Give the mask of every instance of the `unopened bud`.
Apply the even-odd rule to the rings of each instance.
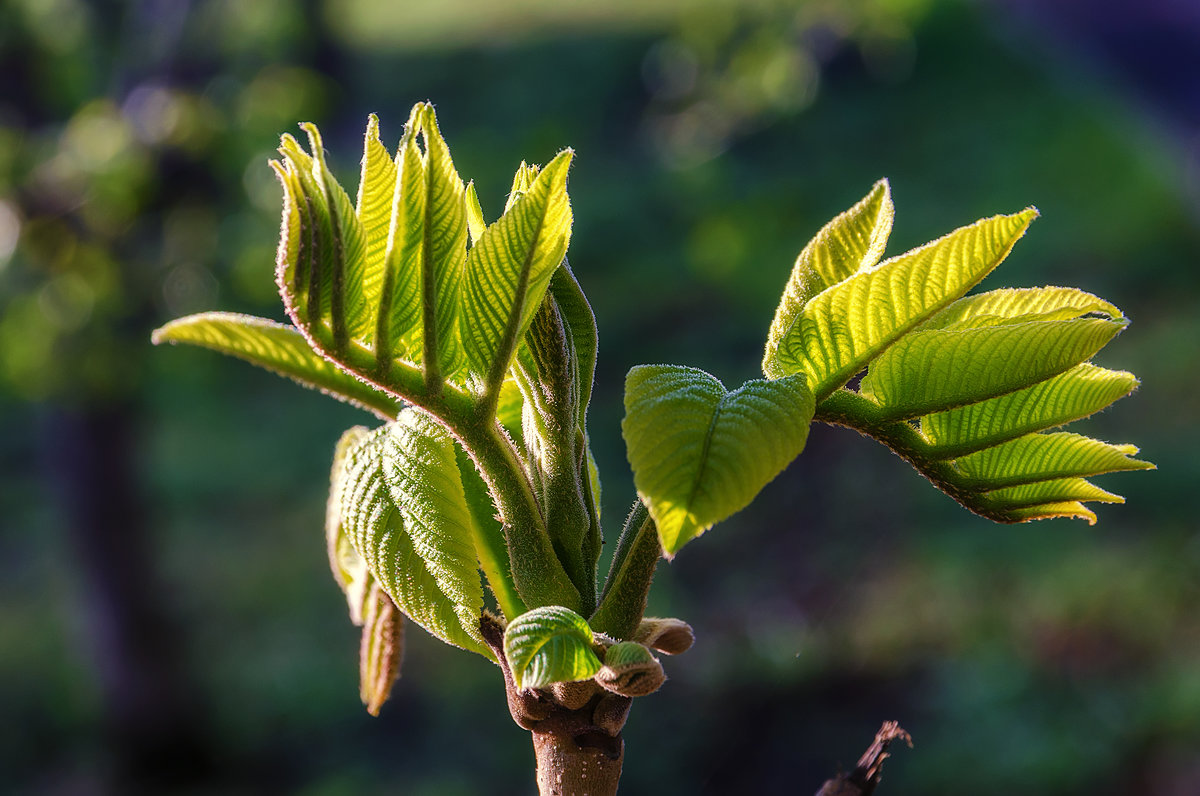
[[[692,627],[684,621],[674,618],[665,618],[649,617],[642,620],[634,635],[634,640],[665,654],[674,655],[687,651],[694,644],[695,636]]]
[[[595,681],[608,691],[624,696],[631,697],[645,696],[659,689],[666,678],[661,664],[644,645],[634,642],[620,642],[608,648],[605,655],[605,664],[595,676]]]

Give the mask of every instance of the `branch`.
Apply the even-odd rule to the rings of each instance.
[[[912,747],[912,737],[894,721],[886,721],[881,727],[871,745],[862,756],[853,772],[841,775],[826,781],[816,796],[871,796],[880,780],[883,761],[888,757],[888,747],[893,741],[902,740]]]

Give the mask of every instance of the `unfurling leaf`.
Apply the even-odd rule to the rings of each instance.
[[[619,642],[606,649],[604,664],[595,677],[596,682],[605,689],[622,696],[631,697],[645,696],[658,690],[665,681],[666,677],[660,661],[642,644],[635,642]]]
[[[363,624],[367,601],[374,581],[364,558],[359,554],[346,530],[343,520],[343,490],[345,485],[346,459],[350,451],[370,435],[370,430],[358,425],[344,432],[335,447],[326,512],[326,535],[327,553],[332,574],[347,600],[350,617],[354,625],[359,626]]]
[[[177,319],[156,330],[151,338],[154,343],[184,343],[203,347],[234,356],[289,378],[307,387],[321,391],[340,400],[370,411],[386,419],[394,419],[399,409],[395,399],[365,383],[315,352],[300,332],[293,327],[256,317],[232,313],[210,312]]]
[[[489,226],[469,251],[463,288],[460,330],[471,373],[491,390],[498,390],[517,347],[540,305],[551,277],[565,255],[570,236],[572,217],[565,184],[573,152],[565,150],[540,171],[528,190],[515,199],[498,221]]]
[[[594,637],[586,620],[569,609],[559,606],[544,606],[530,611],[514,619],[504,631],[504,651],[518,689],[541,688],[557,682],[570,682],[590,679],[603,665],[593,650]]]
[[[654,520],[664,552],[671,557],[687,542],[716,523],[747,506],[757,493],[803,450],[814,409],[813,397],[802,374],[771,381],[751,381],[729,393],[715,377],[697,369],[678,366],[635,366],[626,377],[625,413],[622,428],[637,490]]]
[[[691,648],[695,641],[694,631],[688,623],[675,618],[646,617],[639,623],[633,639],[650,648],[669,655],[681,654]]]
[[[364,618],[360,652],[360,696],[369,713],[377,717],[382,706],[389,697],[395,682],[399,677],[405,644],[405,618],[376,581],[368,597],[367,610]]]
[[[464,495],[451,437],[430,416],[410,407],[394,422],[375,431],[354,447],[348,455],[342,498],[342,521],[354,545],[391,599],[407,616],[444,641],[491,657],[479,634],[479,618],[483,609],[483,593],[478,571],[473,525]]]

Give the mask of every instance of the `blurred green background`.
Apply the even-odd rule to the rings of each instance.
[[[1124,308],[1134,325],[1100,354],[1100,363],[1138,373],[1142,389],[1078,429],[1099,438],[1136,442],[1160,471],[1101,479],[1130,503],[1100,508],[1098,526],[1063,520],[999,527],[965,513],[883,449],[844,430],[815,428],[806,451],[757,501],[660,569],[650,611],[691,621],[699,641],[685,657],[667,660],[668,686],[636,704],[629,726],[624,793],[813,793],[839,766],[851,767],[883,719],[898,719],[917,743],[888,762],[882,793],[1194,794],[1200,791],[1200,541],[1195,520],[1200,374],[1200,12],[1183,3],[910,0],[506,2],[4,0],[0,5],[0,731],[3,787],[21,793],[532,793],[529,738],[508,719],[497,669],[412,629],[402,679],[379,719],[367,717],[357,697],[357,637],[327,569],[321,532],[329,457],[340,430],[371,418],[245,365],[197,350],[151,348],[149,331],[178,314],[220,308],[282,318],[272,278],[280,193],[266,164],[281,134],[305,119],[320,124],[336,171],[352,191],[367,113],[380,114],[385,140],[396,140],[412,102],[431,99],[462,175],[475,180],[488,217],[497,216],[515,166],[574,146],[572,264],[598,314],[602,348],[591,416],[610,537],[634,494],[619,433],[622,376],[634,363],[666,361],[703,367],[733,385],[756,374],[768,322],[796,254],[818,227],[888,175],[898,209],[891,254],[984,216],[1037,204],[1043,216],[986,286],[1069,284],[1100,294]]]

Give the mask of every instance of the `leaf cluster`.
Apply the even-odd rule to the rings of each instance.
[[[1116,307],[1079,289],[1050,287],[966,294],[1006,257],[1036,215],[1035,209],[981,220],[904,254],[883,259],[894,212],[887,181],[823,228],[798,256],[767,336],[760,378],[730,390],[709,373],[678,365],[637,366],[626,377],[623,433],[639,499],[627,519],[604,583],[596,575],[601,545],[600,480],[589,449],[586,421],[599,345],[593,313],[565,259],[573,221],[566,180],[573,153],[564,149],[543,168],[522,163],[501,216],[488,224],[473,185],[459,177],[430,105],[415,105],[394,154],[383,146],[375,116],[368,120],[358,192],[354,202],[329,171],[318,129],[304,124],[310,149],[285,134],[273,166],[285,193],[275,277],[291,324],[217,312],[176,320],[156,332],[154,340],[196,344],[241,357],[372,412],[387,423],[348,430],[336,447],[326,528],[331,567],[362,633],[363,700],[376,712],[397,674],[406,616],[445,641],[507,665],[519,689],[582,681],[624,696],[641,695],[661,684],[661,666],[650,650],[673,653],[690,647],[691,631],[682,621],[643,617],[655,563],[746,505],[803,450],[812,420],[847,426],[884,443],[965,508],[1002,523],[1065,515],[1095,520],[1086,502],[1121,500],[1087,480],[1093,475],[1152,466],[1134,458],[1136,449],[1053,429],[1100,410],[1137,387],[1133,375],[1092,365],[1088,360],[1128,324]],[[492,611],[506,628],[502,649],[486,640],[480,623]]]

